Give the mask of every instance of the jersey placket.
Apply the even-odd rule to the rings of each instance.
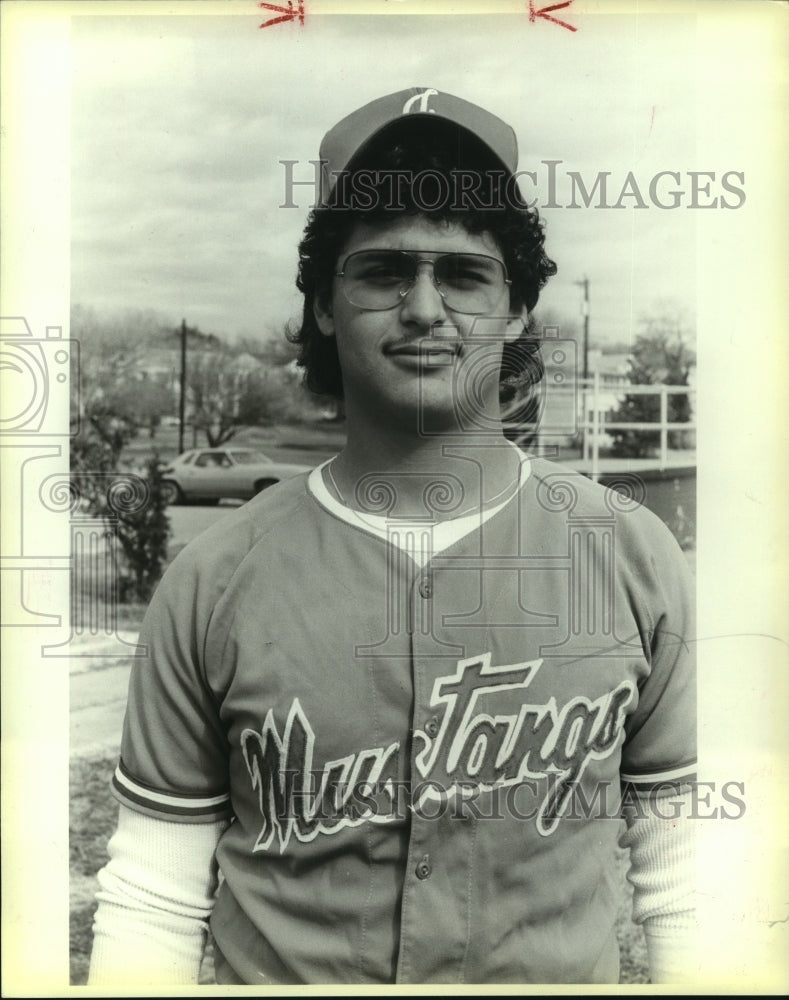
[[[463,965],[469,931],[467,894],[472,868],[473,823],[457,811],[456,804],[442,783],[421,772],[417,765],[417,757],[439,733],[440,719],[431,703],[434,678],[462,655],[463,646],[447,644],[438,637],[436,627],[437,589],[447,585],[428,563],[411,583],[409,595],[409,613],[414,693],[412,727],[414,734],[410,764],[411,798],[411,818],[408,855],[404,873],[397,980],[400,984],[432,981],[463,981]]]

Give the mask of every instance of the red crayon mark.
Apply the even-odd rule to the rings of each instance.
[[[279,13],[281,16],[269,18],[268,20],[260,24],[258,28],[264,28],[285,22],[298,20],[300,24],[304,25],[304,0],[297,0],[297,6],[295,9],[293,0],[288,0],[287,6],[259,1],[258,6],[263,9],[270,10]]]
[[[529,18],[530,22],[534,23],[538,17],[554,23],[574,32],[577,31],[577,27],[570,24],[555,17],[551,16],[550,11],[554,11],[569,7],[572,2],[572,0],[550,5],[540,8],[535,8],[534,0],[529,0]]]

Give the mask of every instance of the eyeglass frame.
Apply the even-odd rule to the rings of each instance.
[[[413,278],[408,280],[406,291],[398,290],[399,300],[394,302],[390,306],[380,307],[361,306],[351,300],[343,284],[343,293],[350,304],[367,311],[388,311],[401,305],[413,289],[417,278],[419,265],[425,263],[432,266],[431,280],[443,302],[446,303],[446,291],[442,291],[440,283],[435,279],[435,265],[445,257],[471,257],[494,261],[501,266],[504,277],[504,288],[512,285],[505,262],[488,254],[481,254],[474,251],[433,251],[392,248],[376,248],[372,247],[354,251],[345,257],[342,270],[334,272],[334,277],[344,278],[348,261],[355,256],[370,253],[401,254],[414,260],[415,267]],[[447,308],[462,315],[484,315],[484,313],[469,313],[447,304]],[[434,260],[424,257],[413,257],[431,252],[436,255]]]

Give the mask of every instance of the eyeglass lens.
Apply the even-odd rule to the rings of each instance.
[[[418,252],[369,250],[354,253],[347,258],[341,275],[346,296],[351,303],[361,308],[376,310],[393,308],[408,294],[416,278],[418,265],[424,260]],[[434,283],[449,308],[461,312],[481,314],[496,306],[506,281],[506,274],[502,262],[494,258],[470,253],[449,253],[427,262],[431,266]]]

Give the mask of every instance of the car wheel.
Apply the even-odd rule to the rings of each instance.
[[[265,478],[267,479],[262,479],[255,482],[253,487],[255,495],[267,488],[277,483],[278,480],[270,478]]]
[[[183,494],[178,484],[173,481],[165,480],[162,485],[162,494],[167,505],[174,505],[183,503],[184,499]]]

